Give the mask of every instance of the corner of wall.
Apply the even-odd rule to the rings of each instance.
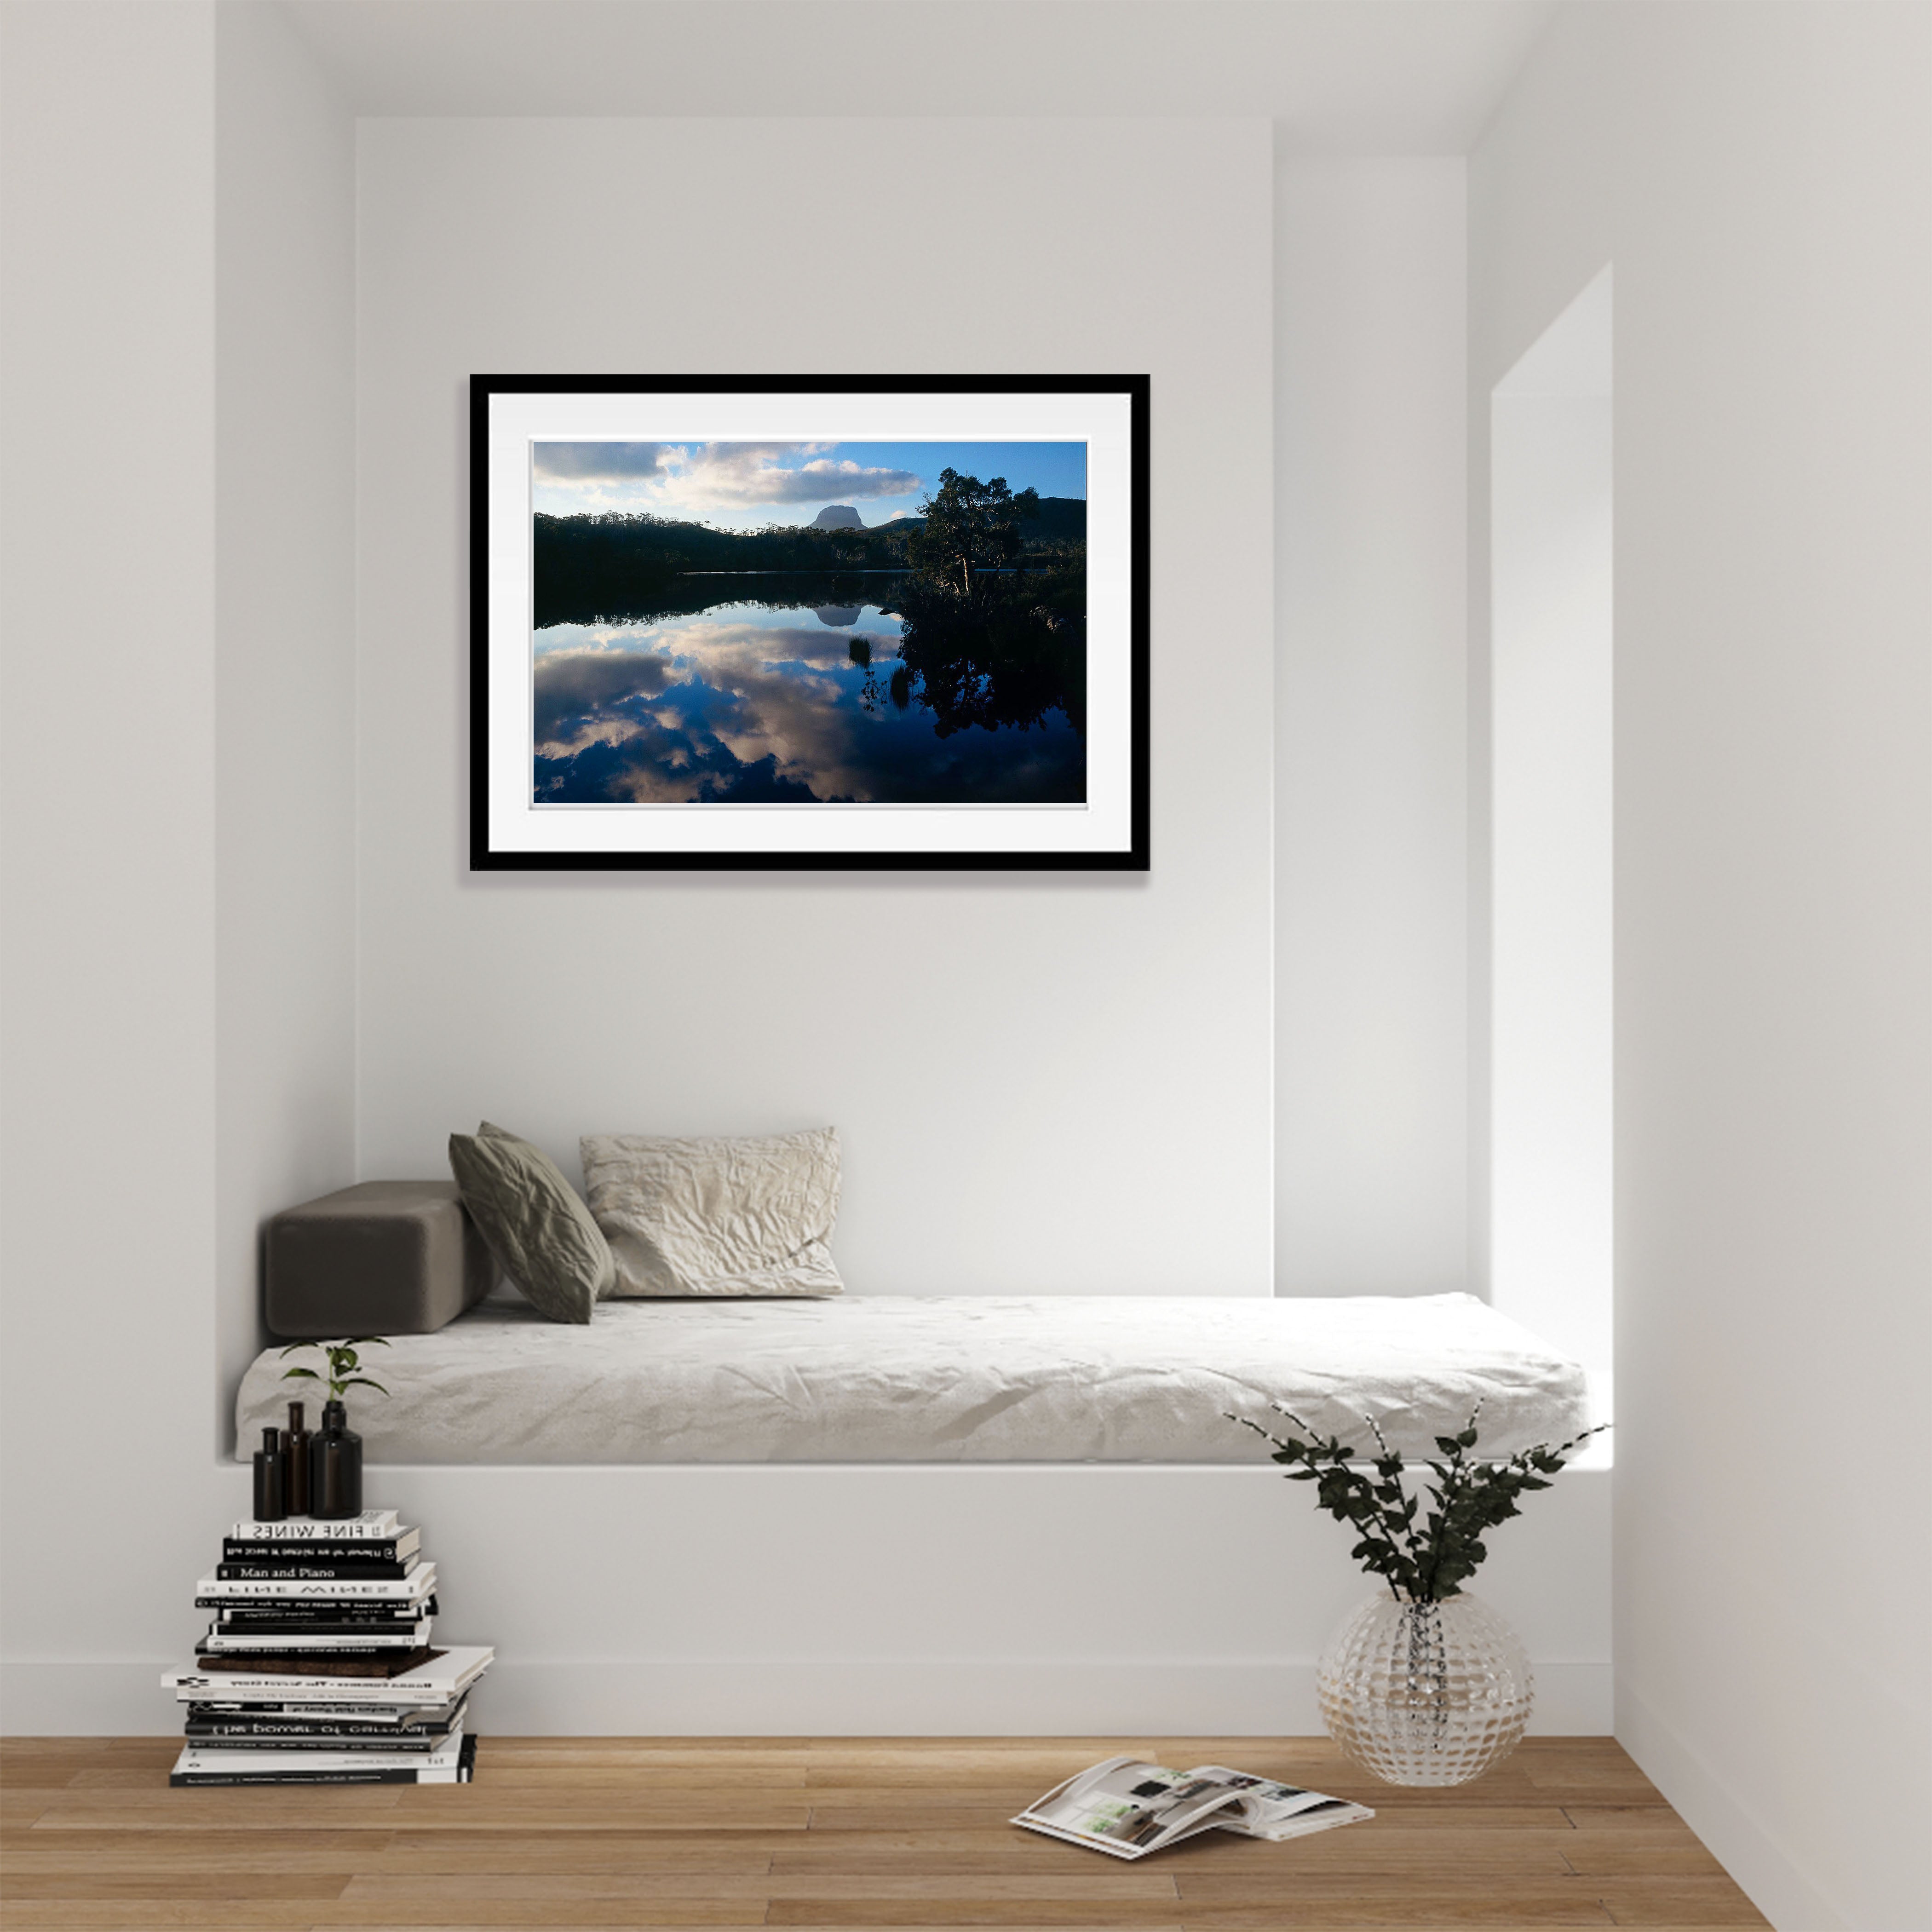
[[[1276,1288],[1285,1294],[1413,1294],[1464,1288],[1468,1282],[1468,748],[1466,580],[1466,184],[1460,158],[1340,160],[1282,154],[1276,164]]]
[[[354,368],[353,124],[349,112],[278,8],[226,2],[216,11],[216,687],[218,1090],[215,1427],[218,1454],[232,1448],[232,1390],[266,1337],[260,1314],[260,1252],[266,1218],[280,1208],[353,1179]]]

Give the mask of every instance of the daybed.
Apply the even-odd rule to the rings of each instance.
[[[1583,1372],[1473,1296],[1330,1299],[1205,1297],[933,1298],[848,1295],[826,1300],[616,1300],[600,1304],[588,1326],[548,1322],[506,1288],[434,1333],[397,1335],[370,1365],[390,1394],[358,1390],[351,1412],[370,1461],[388,1464],[584,1464],[971,1462],[1231,1463],[1261,1460],[1264,1446],[1222,1418],[1231,1409],[1266,1421],[1270,1401],[1283,1401],[1316,1428],[1365,1443],[1362,1414],[1372,1414],[1396,1447],[1425,1454],[1482,1399],[1482,1447],[1497,1453],[1574,1435],[1588,1423]],[[244,1459],[294,1392],[278,1348],[251,1366],[237,1395],[238,1458]]]

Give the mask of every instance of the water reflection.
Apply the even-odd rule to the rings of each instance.
[[[922,803],[1081,803],[1085,797],[1084,623],[1075,586],[1042,583],[1036,573],[969,605],[922,578],[694,575],[650,589],[649,608],[590,623],[555,623],[533,634],[534,794],[538,802]]]

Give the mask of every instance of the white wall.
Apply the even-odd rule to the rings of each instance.
[[[1468,984],[1464,164],[1456,158],[1344,160],[1282,154],[1276,178],[1276,1201],[1277,1292],[1295,1295],[1434,1292],[1470,1287]]]
[[[246,1501],[246,1475],[230,1464],[232,1378],[257,1346],[256,1227],[275,1206],[352,1178],[352,147],[349,121],[272,9],[188,5],[6,8],[4,339],[7,879],[4,1154],[5,1728],[79,1731],[162,1728],[156,1670],[193,1638],[192,1582],[222,1522]],[[116,1550],[123,1586],[77,1596],[64,1579],[104,1546]]]
[[[214,1262],[216,787],[214,8],[183,5],[12,5],[0,11],[0,218],[7,250],[0,327],[0,610],[4,638],[4,1117],[1,1170],[5,1335],[0,1438],[6,1529],[7,1728],[25,1715],[13,1694],[44,1658],[152,1654],[156,1599],[142,1587],[77,1590],[68,1580],[91,1554],[111,1549],[118,1576],[192,1580],[182,1553],[204,1546],[212,1477]],[[177,1597],[178,1635],[190,1634],[192,1611]],[[100,1712],[82,1703],[70,1722],[82,1729]]]
[[[1472,164],[1472,386],[1479,398],[1602,262],[1615,262],[1617,1348],[1617,1734],[1780,1927],[1922,1928],[1932,1922],[1928,1740],[1927,1397],[1932,1264],[1932,606],[1926,560],[1932,513],[1932,14],[1918,4],[1572,8],[1543,43]]]
[[[232,1442],[232,1386],[266,1338],[261,1328],[259,1228],[274,1210],[354,1180],[354,146],[352,119],[275,8],[228,0],[218,9],[216,165],[216,760],[218,1378],[213,1390],[217,1445]]]
[[[1589,1368],[1604,1420],[1612,1337],[1612,610],[1611,283],[1606,269],[1565,310],[1500,382],[1491,398],[1491,958],[1490,1046],[1490,1289],[1492,1304]]]
[[[1256,122],[392,121],[362,124],[358,302],[362,1166],[368,1177],[442,1172],[447,1135],[486,1114],[538,1141],[572,1171],[584,1132],[760,1132],[835,1122],[844,1141],[845,1190],[836,1252],[851,1287],[865,1293],[1268,1293],[1270,1283],[1271,480],[1269,129]],[[1153,872],[1145,877],[472,877],[465,870],[466,379],[472,370],[1053,370],[1148,371],[1153,400]],[[805,220],[778,185],[862,151],[876,161],[858,218]],[[946,156],[973,158],[950,188]]]

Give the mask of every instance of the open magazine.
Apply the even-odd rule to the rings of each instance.
[[[1124,1858],[1137,1859],[1207,1829],[1220,1828],[1264,1840],[1280,1840],[1373,1817],[1373,1810],[1360,1804],[1215,1765],[1182,1772],[1123,1756],[1108,1760],[1058,1785],[1012,1820],[1013,1823]]]

